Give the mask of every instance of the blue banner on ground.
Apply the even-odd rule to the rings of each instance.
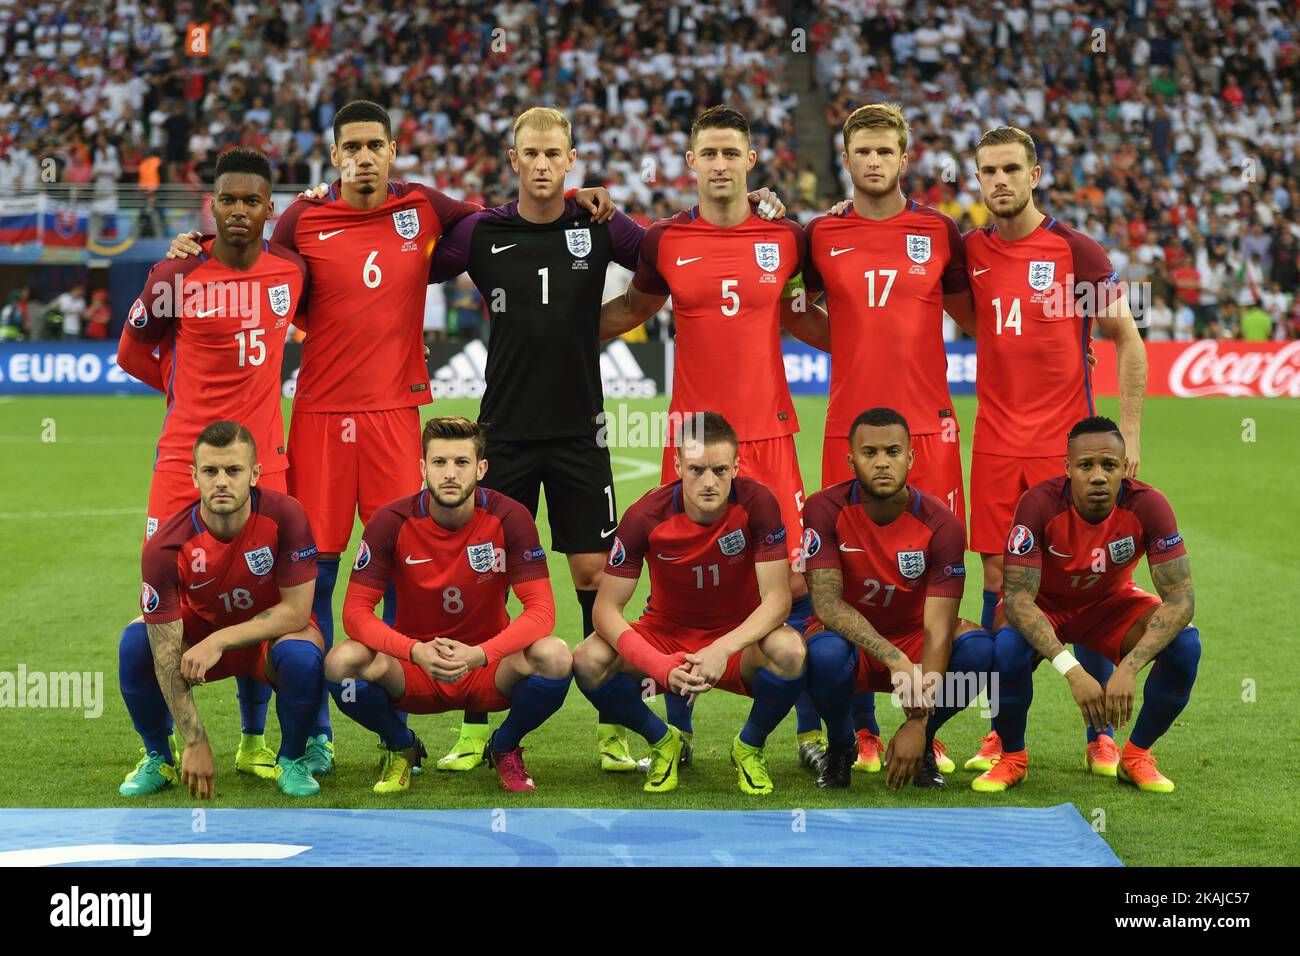
[[[782,340],[782,349],[787,381],[792,395],[828,396],[832,363],[830,355],[796,340]],[[948,387],[951,395],[975,395],[976,359],[976,347],[973,339],[946,343]]]
[[[1071,804],[1047,808],[977,808],[713,811],[510,808],[468,810],[190,809],[0,809],[0,865],[177,865],[380,866],[978,866],[1121,866],[1121,861]]]
[[[23,396],[46,395],[155,395],[159,394],[126,374],[116,363],[117,342],[55,341],[0,343],[0,394]]]

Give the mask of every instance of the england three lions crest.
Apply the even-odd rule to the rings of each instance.
[[[393,212],[392,217],[396,231],[401,238],[408,240],[416,238],[420,231],[420,223],[418,209],[406,209]]]
[[[737,529],[723,536],[718,539],[718,545],[722,553],[727,556],[733,556],[742,552],[746,545],[746,539],[743,529]]]
[[[897,563],[900,573],[909,580],[914,580],[921,577],[926,569],[925,551],[921,550],[897,551]]]
[[[266,575],[272,570],[274,563],[274,555],[268,545],[254,550],[244,552],[245,561],[251,573],[256,576],[261,577]]]
[[[1123,565],[1131,561],[1136,553],[1136,546],[1134,537],[1130,535],[1107,543],[1107,546],[1112,563],[1116,565]]]
[[[493,568],[495,560],[495,548],[492,541],[468,545],[466,549],[471,569],[477,573],[487,572]]]
[[[907,234],[906,239],[906,251],[910,260],[918,264],[923,264],[929,261],[931,257],[931,238],[926,235],[919,235]]]
[[[282,317],[287,315],[291,302],[290,287],[288,283],[269,287],[267,291],[269,304],[275,315]]]
[[[1052,285],[1054,279],[1055,261],[1030,261],[1028,269],[1028,283],[1034,291],[1044,291]]]
[[[592,248],[592,242],[590,229],[586,228],[565,229],[565,236],[567,248],[572,255],[579,258],[584,258],[589,254]]]
[[[772,273],[778,270],[780,266],[780,247],[778,243],[768,242],[754,243],[755,258],[758,266],[766,272]]]

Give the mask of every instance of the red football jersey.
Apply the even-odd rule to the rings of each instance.
[[[802,229],[791,220],[768,222],[754,214],[736,227],[724,228],[707,223],[696,207],[653,225],[644,238],[633,284],[644,294],[671,295],[676,328],[676,344],[670,413],[720,412],[745,442],[789,435],[800,430],[786,379],[780,341],[781,294],[787,281],[803,268],[805,241]]]
[[[1104,598],[1133,587],[1133,568],[1145,552],[1149,566],[1187,554],[1171,505],[1160,491],[1136,479],[1124,478],[1115,507],[1106,518],[1095,524],[1086,521],[1074,508],[1068,477],[1063,475],[1040,483],[1027,490],[1019,501],[1004,556],[1005,563],[1042,569],[1037,604],[1059,613],[1075,613]]]
[[[228,542],[215,537],[203,523],[199,499],[165,520],[143,548],[141,605],[146,623],[155,624],[197,618],[212,630],[241,623],[282,602],[279,589],[297,586],[316,579],[316,550],[304,509],[294,498],[276,491],[251,489],[251,513],[242,530]]]
[[[818,216],[807,226],[808,258],[803,273],[809,296],[825,290],[832,347],[829,408],[825,436],[847,438],[852,421],[866,408],[892,406],[906,418],[912,435],[937,433],[954,414],[947,384],[947,359],[943,336],[943,296],[968,288],[962,239],[955,221],[934,209],[909,200],[903,212],[883,221],[865,219],[852,210],[841,216]]]
[[[549,576],[546,559],[533,518],[523,505],[495,491],[479,488],[475,493],[474,515],[466,525],[451,532],[439,526],[429,514],[429,490],[398,499],[377,511],[364,531],[350,581],[383,592],[391,581],[397,593],[397,613],[393,628],[407,637],[424,642],[440,636],[476,646],[499,634],[510,622],[505,605],[510,586]]]
[[[840,568],[843,578],[843,600],[860,612],[881,635],[892,640],[923,630],[925,600],[928,596],[962,598],[965,579],[964,555],[965,541],[963,525],[941,501],[909,486],[909,506],[889,524],[877,525],[862,507],[861,487],[855,478],[829,487],[809,497],[804,510],[804,552],[807,569]]]
[[[1049,217],[1031,235],[1011,243],[999,237],[994,226],[971,231],[964,239],[977,319],[977,384],[978,408],[972,446],[976,452],[1014,457],[1045,457],[1064,455],[1068,430],[1078,421],[1095,413],[1086,356],[1096,302],[1116,298],[1123,293],[1106,253],[1093,239]]]
[[[282,360],[287,328],[309,292],[307,267],[301,256],[275,243],[265,243],[256,263],[248,270],[229,269],[212,256],[210,240],[199,257],[156,262],[128,316],[126,333],[159,350],[167,407],[157,448],[154,470],[189,473],[194,443],[201,431],[215,421],[233,420],[247,427],[253,436],[264,474],[287,469],[281,397]]]
[[[476,204],[460,202],[424,185],[390,182],[388,199],[373,210],[356,210],[341,198],[337,181],[324,199],[298,199],[277,222],[273,238],[303,255],[311,271],[312,285],[304,320],[296,324],[307,332],[293,407],[312,412],[362,412],[416,406],[431,401],[423,343],[423,324],[430,260],[438,239],[462,218],[482,208]]]
[[[633,579],[639,578],[644,562],[650,562],[651,597],[646,609],[684,626],[704,630],[740,625],[760,603],[754,564],[762,561],[786,561],[786,531],[775,496],[763,483],[742,476],[734,478],[726,512],[719,521],[705,526],[697,523],[684,512],[681,481],[654,488],[631,506],[622,516],[605,569],[606,574]]]

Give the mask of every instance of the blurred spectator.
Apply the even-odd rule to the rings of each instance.
[[[26,289],[12,291],[9,295],[7,303],[0,312],[0,340],[9,341],[18,341],[23,339],[26,326],[25,297]]]
[[[1149,341],[1167,341],[1173,338],[1174,328],[1174,312],[1169,306],[1167,300],[1162,297],[1154,299],[1152,305],[1148,308],[1146,326],[1140,330],[1145,333],[1145,338]]]
[[[447,307],[444,292],[445,284],[432,284],[426,287],[426,298],[423,327],[425,344],[444,341],[447,337]]]
[[[1258,342],[1271,340],[1273,330],[1273,319],[1257,301],[1242,311],[1239,322],[1240,328],[1240,337],[1245,340]]]
[[[483,321],[484,302],[468,275],[462,274],[452,282],[447,311],[447,331],[454,337],[463,341],[479,337]]]
[[[57,296],[52,306],[61,316],[61,337],[65,339],[79,339],[82,334],[83,319],[86,309],[86,303],[83,292],[83,287],[76,286],[71,289]]]
[[[93,293],[85,314],[86,326],[86,335],[87,339],[103,340],[108,338],[111,314],[108,299],[108,290],[100,289]]]

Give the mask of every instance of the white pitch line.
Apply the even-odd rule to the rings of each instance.
[[[27,519],[72,518],[133,515],[145,516],[145,509],[139,506],[128,508],[71,510],[67,511],[52,511],[0,512],[0,519]]]
[[[226,843],[222,844],[97,844],[36,848],[0,852],[0,867],[23,867],[153,859],[168,859],[279,860],[291,858],[309,850],[311,846],[262,843]]]
[[[644,460],[625,456],[611,455],[611,462],[626,466],[631,470],[614,476],[616,481],[633,480],[646,477],[661,475],[661,465],[644,461]]]

